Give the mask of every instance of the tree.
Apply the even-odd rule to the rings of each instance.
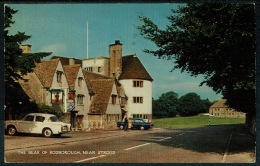
[[[208,114],[209,110],[209,109],[214,102],[210,102],[209,99],[206,99],[202,100],[204,99],[201,100],[202,104],[202,108],[200,112],[201,113],[206,113],[207,112]]]
[[[156,117],[175,117],[177,113],[178,99],[178,94],[172,91],[169,92],[165,93],[164,93],[160,96],[158,100],[154,100],[153,103],[153,115]]]
[[[181,116],[185,116],[198,115],[196,114],[200,113],[204,106],[200,97],[200,96],[195,93],[188,93],[185,95],[180,97],[179,102],[178,108],[178,112]]]
[[[5,47],[4,51],[5,57],[5,75],[4,79],[5,83],[5,105],[10,108],[15,107],[21,107],[16,103],[23,101],[28,101],[28,99],[19,85],[18,81],[21,80],[27,81],[22,77],[26,74],[33,71],[36,63],[40,62],[41,59],[51,54],[52,53],[42,53],[44,52],[36,53],[31,53],[23,54],[19,44],[21,44],[30,38],[30,37],[23,32],[19,32],[13,36],[8,34],[10,26],[15,23],[13,20],[13,15],[18,11],[13,9],[8,6],[5,6],[4,23],[4,37]]]
[[[224,3],[214,4],[190,4],[180,7],[176,10],[172,10],[172,14],[168,18],[170,24],[163,30],[158,27],[153,21],[146,17],[139,17],[144,24],[138,27],[140,33],[147,39],[155,43],[159,49],[155,50],[144,50],[146,52],[162,58],[175,59],[175,64],[174,69],[180,69],[189,72],[191,76],[204,75],[204,79],[201,85],[205,84],[213,89],[217,93],[221,93],[227,100],[227,104],[231,107],[240,111],[251,114],[255,114],[255,36],[255,4],[250,4]]]

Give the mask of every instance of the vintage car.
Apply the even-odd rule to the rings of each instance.
[[[147,123],[144,119],[140,118],[129,118],[131,122],[131,128],[134,129],[138,129],[142,130],[146,129],[150,129],[152,125],[152,123],[148,122]],[[125,122],[117,122],[117,127],[121,128],[119,129],[124,129],[125,125]]]
[[[62,136],[60,135],[71,131],[71,124],[60,122],[56,116],[52,114],[40,113],[31,113],[27,115],[21,120],[9,120],[5,121],[5,128],[8,135],[15,135],[18,133],[26,133],[37,134],[41,134],[45,137],[51,137],[54,135]]]

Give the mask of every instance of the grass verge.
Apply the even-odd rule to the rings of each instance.
[[[154,119],[153,118],[153,122],[155,126],[155,127],[162,128],[168,128],[172,129],[183,128],[189,128],[200,127],[208,125],[217,125],[236,124],[244,124],[245,122],[245,118],[240,117],[240,118],[219,117],[200,115],[197,116],[181,117],[166,118]]]

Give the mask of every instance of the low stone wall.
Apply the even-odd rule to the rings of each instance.
[[[65,123],[70,123],[70,113],[63,113],[59,118],[59,120]]]

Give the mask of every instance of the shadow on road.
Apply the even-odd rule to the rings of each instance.
[[[172,130],[174,132],[169,132],[170,130],[165,130],[165,132],[151,133],[151,137],[157,138],[159,137],[163,138],[170,137],[172,138],[158,141],[158,139],[146,140],[145,141],[149,141],[155,143],[165,146],[171,146],[177,148],[181,148],[197,152],[212,153],[218,153],[223,154],[227,148],[229,140],[231,139],[228,152],[232,154],[243,152],[250,152],[254,153],[255,149],[255,144],[256,138],[247,131],[244,125],[217,125],[213,126],[208,126],[196,128],[182,129],[176,129]],[[232,138],[230,137],[232,133]]]

